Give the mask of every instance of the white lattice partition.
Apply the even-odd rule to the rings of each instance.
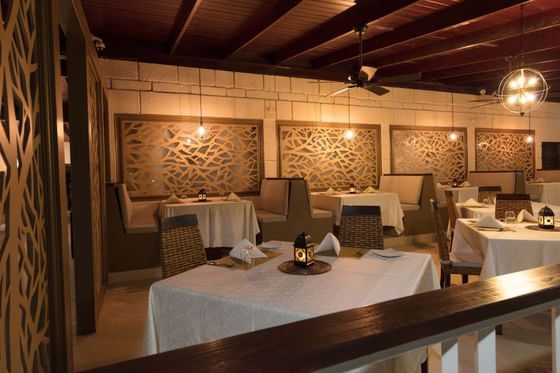
[[[305,177],[308,181],[311,189],[322,189],[330,187],[339,188],[347,188],[349,184],[353,183],[359,188],[378,184],[378,178],[381,172],[380,141],[380,125],[351,124],[355,135],[350,141],[343,136],[348,125],[305,122],[279,122],[279,129],[280,173],[281,177]]]
[[[529,133],[527,130],[499,129],[491,129],[477,128],[475,132],[476,156],[476,171],[524,171],[526,179],[532,179],[534,175],[535,163],[535,157],[534,142],[527,142],[527,137]],[[535,135],[534,131],[531,131],[533,139]]]
[[[400,174],[416,174],[433,173],[435,181],[446,182],[456,179],[461,180],[466,179],[467,165],[467,133],[465,128],[454,128],[459,138],[455,141],[450,141],[449,136],[452,128],[438,127],[400,126],[390,126],[391,140],[391,173]]]
[[[121,134],[121,146],[122,178],[126,185],[131,196],[193,195],[203,188],[210,193],[247,192],[257,192],[263,174],[262,129],[262,121],[213,118],[204,118],[206,133],[201,139],[197,134],[199,123],[199,117],[156,116],[144,115],[122,115],[118,117]]]

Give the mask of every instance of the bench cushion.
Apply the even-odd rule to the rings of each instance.
[[[421,175],[381,175],[379,190],[386,192],[398,193],[401,204],[419,205],[421,193],[424,176]]]
[[[401,208],[402,206],[403,211],[409,211],[418,210],[420,209],[420,205],[414,204],[405,204],[401,203]]]
[[[259,209],[270,212],[274,214],[285,215],[285,217],[288,213],[289,180],[286,180],[262,179],[259,201],[258,205]]]
[[[467,178],[470,183],[475,186],[481,186],[490,185],[501,186],[502,190],[502,193],[515,193],[515,172],[469,172]]]
[[[314,208],[312,210],[312,218],[332,218],[332,212],[327,210],[323,210]]]
[[[125,184],[118,184],[117,187],[118,197],[125,229],[128,229],[133,216],[133,209],[132,202],[129,196]]]
[[[261,210],[256,210],[255,214],[256,212],[257,221],[261,223],[279,222],[283,222],[287,221],[287,217],[286,215],[276,214],[269,211]]]

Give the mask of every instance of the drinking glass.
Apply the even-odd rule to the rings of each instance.
[[[505,223],[508,224],[512,224],[516,222],[516,216],[514,211],[511,211],[509,210],[505,212]]]

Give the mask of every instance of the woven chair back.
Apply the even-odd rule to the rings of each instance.
[[[383,228],[381,218],[380,206],[343,206],[339,234],[339,240],[342,246],[346,246],[371,249],[384,249],[383,234]]]
[[[493,201],[496,199],[496,195],[502,192],[502,190],[501,186],[479,186],[478,189],[478,202],[484,202],[485,199],[488,199],[489,201]]]
[[[439,257],[441,262],[449,262],[450,258],[449,253],[449,248],[447,244],[447,239],[439,211],[438,207],[438,203],[434,199],[430,199],[430,204],[432,219],[433,224],[436,235],[436,239],[438,244],[438,251]]]
[[[446,203],[448,210],[449,220],[451,227],[452,230],[456,229],[455,228],[456,221],[459,217],[459,213],[456,205],[452,191],[446,189],[445,194],[446,199]]]
[[[530,199],[529,194],[497,194],[496,198],[495,213],[495,219],[505,219],[505,211],[513,211],[516,215],[523,209],[527,210],[531,214],[533,214],[532,205]]]
[[[198,226],[196,215],[193,214],[189,215],[184,215],[162,218],[160,230],[160,259],[163,278],[167,278],[205,264],[207,260],[201,235]]]

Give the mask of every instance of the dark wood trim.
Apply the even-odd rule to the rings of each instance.
[[[64,157],[64,132],[62,106],[62,94],[59,52],[58,0],[48,1],[36,0],[37,43],[37,60],[39,92],[39,106],[37,122],[40,128],[41,142],[41,172],[43,180],[45,232],[46,236],[45,248],[48,252],[47,258],[48,268],[48,307],[50,358],[50,370],[54,372],[71,372],[73,368],[72,343],[72,320],[69,255],[68,236],[67,231],[68,223]]]
[[[237,53],[252,42],[262,35],[272,27],[279,21],[293,11],[303,0],[283,0],[274,8],[272,14],[267,14],[264,9],[268,9],[268,6],[263,7],[255,12],[251,22],[248,23],[244,29],[239,32],[237,37],[228,43],[229,47],[227,47],[222,57],[226,59]]]
[[[168,39],[169,53],[171,54],[175,54],[187,30],[199,7],[203,0],[183,0],[179,11],[173,27]]]
[[[496,0],[482,3],[476,0],[468,0],[434,13],[407,24],[392,31],[364,41],[363,46],[364,55],[378,50],[436,32],[469,21],[518,5],[527,0]],[[357,51],[356,46],[350,46],[318,58],[313,61],[313,65],[319,67],[325,67],[337,64],[357,57]]]
[[[366,356],[381,358],[388,356],[386,350],[396,347],[395,353],[419,346],[438,342],[449,337],[451,331],[468,333],[477,329],[477,324],[483,322],[498,323],[503,322],[506,315],[519,317],[557,305],[560,298],[560,263],[501,276],[456,287],[450,287],[309,319],[145,357],[87,371],[108,373],[115,372],[124,373],[129,372],[226,371],[231,372],[264,371],[278,372],[283,371],[306,372],[328,367]]]

